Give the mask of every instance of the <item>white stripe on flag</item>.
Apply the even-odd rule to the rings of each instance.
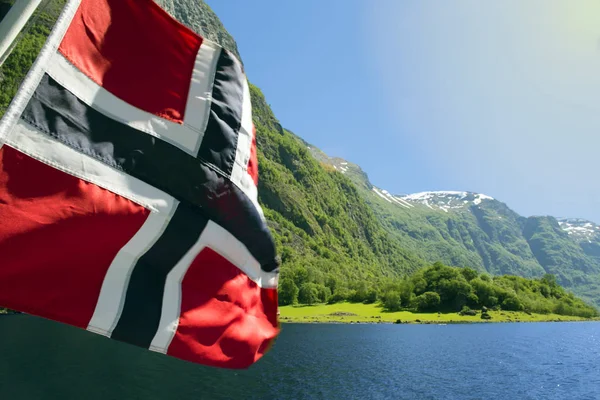
[[[37,160],[88,182],[92,183],[141,205],[155,212],[169,213],[174,201],[173,197],[154,187],[123,172],[117,170],[91,157],[81,153],[57,141],[23,121],[19,121],[11,133],[6,139],[6,144]]]
[[[198,240],[166,277],[161,317],[158,329],[149,349],[157,352],[166,353],[177,330],[181,310],[182,282],[190,266],[199,253],[205,248],[209,248],[218,253],[236,266],[261,288],[277,288],[278,280],[278,273],[269,273],[262,270],[260,264],[251,254],[246,247],[229,232],[214,222],[210,220]]]
[[[89,323],[87,330],[110,337],[121,315],[130,278],[138,259],[148,251],[160,237],[168,225],[179,202],[175,201],[171,205],[170,213],[151,213],[141,228],[119,252],[111,264],[104,279],[96,307],[92,318]]]
[[[243,82],[243,97],[241,121],[241,125],[239,131],[237,145],[235,160],[233,167],[231,180],[236,183],[243,181],[243,175],[248,175],[247,170],[248,164],[250,157],[252,138],[252,112],[250,94],[247,80],[244,77]]]
[[[184,124],[191,127],[200,133],[192,155],[196,156],[199,150],[202,138],[206,129],[209,118],[212,100],[212,92],[214,83],[217,64],[221,50],[221,47],[207,40],[203,40],[196,57],[184,117]]]
[[[124,101],[111,93],[96,83],[72,64],[60,52],[55,52],[48,66],[47,74],[87,105],[121,123],[170,143],[191,155],[196,156],[203,137],[209,114],[210,102],[206,97],[207,90],[211,89],[214,77],[218,52],[214,45],[203,44],[198,52],[190,85],[188,104],[187,103],[184,124],[178,124],[140,109]]]
[[[246,195],[250,199],[261,216],[264,220],[263,212],[257,200],[258,195],[256,186],[253,179],[248,172],[248,164],[251,154],[252,134],[252,112],[251,99],[248,82],[246,78],[242,79],[244,87],[243,90],[243,97],[241,123],[238,135],[238,139],[235,159],[232,170],[231,181],[239,187]]]

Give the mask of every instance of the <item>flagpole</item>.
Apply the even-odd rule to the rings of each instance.
[[[12,44],[40,4],[42,0],[16,0],[16,1],[0,24],[0,66],[2,65],[10,53]]]

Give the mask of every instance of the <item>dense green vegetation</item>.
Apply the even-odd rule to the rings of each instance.
[[[568,234],[561,229],[556,219],[552,217],[532,217],[527,220],[524,230],[524,234],[528,241],[533,252],[545,270],[557,276],[560,283],[568,287],[578,287],[578,293],[590,299],[600,299],[600,262],[585,252],[585,245],[593,246],[595,242],[586,241],[579,244],[570,238]]]
[[[470,310],[480,310],[485,309],[509,311],[522,311],[541,314],[571,315],[588,318],[598,316],[597,310],[584,302],[560,286],[553,275],[547,274],[540,278],[534,279],[508,275],[494,276],[479,273],[471,268],[450,267],[438,262],[431,266],[420,269],[401,279],[380,279],[370,286],[364,282],[352,285],[352,289],[347,291],[345,296],[332,294],[329,280],[324,286],[307,281],[305,275],[286,276],[281,282],[279,289],[282,305],[328,303],[332,304],[344,300],[368,304],[378,302],[388,311],[439,312],[458,312],[469,313]]]
[[[409,210],[377,204],[374,208],[389,230],[396,233],[404,243],[413,248],[429,262],[442,261],[453,266],[468,266],[494,274],[516,274],[529,277],[542,275],[545,271],[536,260],[521,232],[518,217],[501,202],[487,202],[478,206],[471,207],[466,210],[449,213],[418,206]]]
[[[425,310],[460,310],[464,307],[479,308],[521,309],[533,312],[569,315],[590,315],[593,310],[559,287],[546,273],[551,271],[559,282],[594,300],[600,300],[600,242],[575,244],[562,232],[518,215],[501,202],[493,201],[458,212],[449,213],[418,206],[407,209],[389,203],[373,194],[367,175],[352,163],[344,175],[334,168],[327,156],[283,127],[275,117],[259,88],[251,85],[253,116],[257,131],[259,162],[259,198],[282,257],[280,299],[281,305],[348,302],[382,304],[388,309]],[[45,3],[0,72],[0,116],[4,111],[43,43],[64,0],[52,0]],[[180,21],[239,55],[236,44],[206,3],[187,0],[158,0],[160,4]],[[507,274],[536,278],[532,280],[510,276],[487,276]],[[442,264],[468,268],[460,270]]]
[[[541,314],[573,315],[587,318],[599,316],[597,310],[574,296],[559,285],[553,275],[547,274],[537,279],[530,279],[511,275],[493,276],[478,273],[475,269],[450,267],[438,262],[432,266],[422,269],[403,279],[388,283],[380,288],[380,298],[385,309],[395,311],[403,309],[421,312],[439,311],[468,313],[470,309],[483,309],[531,312]]]
[[[316,161],[302,143],[291,133],[281,128],[258,89],[252,85],[251,90],[259,153],[259,199],[264,209],[282,256],[282,282],[292,279],[299,289],[299,296],[303,299],[312,299],[315,292],[322,301],[329,292],[341,299],[349,298],[354,290],[366,281],[372,282],[379,277],[392,277],[413,270],[425,264],[411,252],[403,248],[381,225],[349,179]]]

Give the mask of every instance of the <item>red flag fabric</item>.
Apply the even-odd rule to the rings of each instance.
[[[249,89],[241,64],[231,53],[179,24],[151,0],[69,0],[45,45],[0,124],[0,306],[65,323],[114,339],[195,363],[227,368],[245,368],[258,361],[278,334],[277,305],[278,257],[257,197],[258,168]]]

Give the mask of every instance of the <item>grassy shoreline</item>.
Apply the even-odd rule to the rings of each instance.
[[[483,320],[479,312],[476,316],[463,316],[457,313],[415,313],[407,311],[390,312],[384,311],[380,305],[374,304],[346,303],[323,304],[308,306],[280,306],[280,322],[285,323],[394,323],[398,321],[402,323],[421,324],[433,324],[437,323],[444,324],[456,323],[515,322],[557,322],[580,321],[600,321],[599,318],[586,318],[553,314],[529,314],[524,312],[502,311],[489,311],[492,320]]]

